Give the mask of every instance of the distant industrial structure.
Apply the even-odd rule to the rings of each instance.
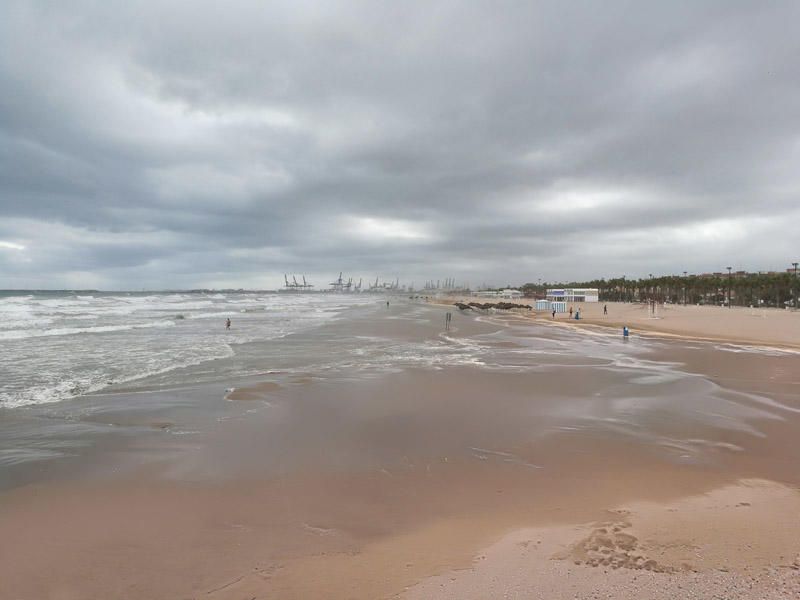
[[[469,284],[457,283],[455,278],[449,278],[449,277],[442,280],[439,279],[426,281],[422,291],[430,293],[464,293],[469,291]]]
[[[342,271],[335,281],[330,283],[330,291],[340,293],[357,292],[361,292],[361,279],[358,284],[354,286],[352,278],[351,276],[346,282],[342,276]]]
[[[409,290],[413,290],[413,284],[409,287],[400,284],[399,277],[392,281],[381,282],[379,277],[365,289],[362,288],[362,277],[355,283],[353,277],[345,278],[341,271],[337,278],[328,284],[327,288],[317,288],[312,284],[308,282],[305,275],[294,275],[284,274],[284,284],[278,291],[283,292],[306,293],[359,293],[363,292],[380,293],[403,293]]]
[[[394,291],[398,291],[400,288],[399,281],[399,277],[393,282],[380,282],[377,276],[373,285],[372,283],[368,289],[368,291],[375,293],[380,293]]]
[[[285,287],[280,291],[304,292],[313,291],[314,286],[306,281],[305,275],[301,275],[302,283],[299,283],[295,275],[292,275],[292,281],[290,282],[287,274],[284,275],[285,281]]]

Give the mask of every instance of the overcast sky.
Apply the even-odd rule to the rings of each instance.
[[[409,2],[165,2],[4,2],[0,6],[0,288],[102,288],[273,287],[285,273],[305,273],[319,286],[339,275],[422,282],[452,276],[475,285],[701,271],[784,269],[800,255],[800,2]]]

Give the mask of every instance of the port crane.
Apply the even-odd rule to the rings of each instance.
[[[288,277],[288,274],[284,274],[285,284],[284,289],[288,291],[309,291],[315,286],[307,282],[305,275],[301,275],[302,283],[298,282],[296,275],[292,275],[291,283]]]

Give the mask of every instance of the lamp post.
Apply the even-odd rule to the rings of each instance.
[[[731,306],[731,274],[732,268],[733,267],[730,266],[726,267],[728,271],[728,307],[730,310]]]
[[[683,295],[684,305],[687,305],[686,296],[686,281],[687,271],[683,271],[683,278],[684,276],[683,285]]]
[[[792,264],[794,268],[794,279],[792,287],[794,304],[794,310],[797,310],[798,305],[797,292],[797,271],[799,262],[793,262]]]

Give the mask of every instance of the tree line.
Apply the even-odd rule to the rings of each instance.
[[[727,274],[678,276],[672,275],[634,279],[625,277],[577,282],[555,283],[528,283],[521,287],[526,296],[544,296],[547,288],[598,288],[600,301],[642,302],[651,300],[681,304],[696,304],[727,305],[729,296],[731,305],[775,307],[793,306],[796,301],[795,294],[800,295],[800,280],[793,272],[780,273],[752,273],[728,276]]]

